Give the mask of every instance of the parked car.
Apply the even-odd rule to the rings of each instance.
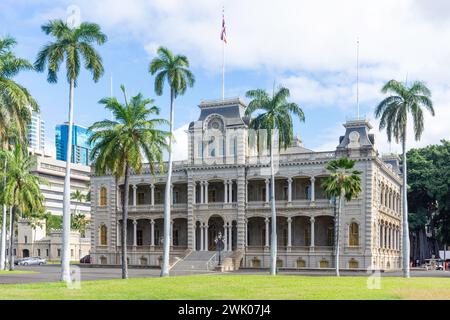
[[[85,264],[90,264],[91,262],[90,255],[88,255],[84,256],[84,257],[80,259],[80,263]]]
[[[42,258],[38,257],[30,257],[28,258],[24,258],[19,260],[17,264],[21,266],[36,265],[42,265],[46,264],[46,260]]]

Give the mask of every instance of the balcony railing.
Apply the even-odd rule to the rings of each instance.
[[[130,252],[149,252],[160,251],[164,250],[162,245],[157,245],[153,246],[149,245],[145,244],[147,245],[136,245],[138,246],[127,245],[127,251]],[[187,245],[181,245],[179,246],[173,246],[172,245],[171,250],[176,251],[183,251],[187,249]],[[117,246],[117,249],[120,250],[122,246]]]
[[[289,248],[291,253],[292,252],[309,252],[313,250],[316,252],[332,252],[334,248],[333,246],[313,246],[315,247],[307,246],[290,246],[292,247],[284,246],[278,246],[278,251],[282,252],[284,251],[288,251]],[[247,246],[246,249],[249,252],[264,252],[264,251],[266,247],[264,246]]]
[[[279,161],[282,162],[303,161],[324,160],[328,160],[332,159],[336,157],[335,152],[329,151],[331,152],[314,152],[295,154],[281,154],[279,157]],[[265,164],[269,165],[270,164],[268,156],[247,156],[247,163],[252,164],[260,164],[264,165]]]
[[[229,209],[233,209],[237,208],[237,203],[231,203],[215,202],[212,202],[208,203],[198,203],[194,204],[194,209],[199,210],[212,210]]]
[[[302,199],[300,200],[293,200],[289,202],[285,200],[277,200],[276,202],[276,206],[280,208],[291,207],[309,207],[313,205],[323,207],[331,207],[332,203],[327,199],[316,199],[314,202],[310,200],[306,199]],[[269,202],[261,201],[248,201],[247,206],[247,208],[257,208],[270,207],[270,203]]]
[[[162,204],[156,204],[152,206],[151,204],[143,204],[145,205],[128,206],[129,212],[159,212],[164,210],[164,205]],[[170,207],[174,210],[187,210],[187,203],[176,203],[178,204],[174,204]]]

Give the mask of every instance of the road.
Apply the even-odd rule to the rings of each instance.
[[[16,268],[16,270],[31,271],[35,273],[25,274],[4,274],[0,275],[0,284],[18,284],[23,283],[52,282],[59,281],[60,273],[60,265],[47,265],[45,266],[21,266]],[[121,279],[121,268],[95,268],[83,267],[79,269],[81,273],[81,280],[96,280]],[[161,272],[157,269],[135,269],[129,268],[129,278],[158,277]],[[279,274],[286,275],[319,276],[333,276],[334,272],[312,271],[283,271]],[[450,272],[438,271],[413,271],[410,272],[412,277],[450,277]],[[240,274],[244,275],[253,274],[269,274],[265,271],[247,270],[225,273],[223,274]],[[342,276],[368,276],[363,272],[344,272],[340,272]],[[380,274],[383,277],[402,276],[401,272],[388,272]],[[194,274],[189,271],[172,272],[172,276],[180,276]]]

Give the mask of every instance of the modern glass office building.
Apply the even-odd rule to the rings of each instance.
[[[72,134],[72,151],[71,162],[84,165],[90,165],[89,155],[91,147],[88,141],[91,133],[88,129],[75,124],[74,123]],[[68,129],[69,127],[68,122],[60,125],[56,126],[55,140],[56,150],[56,156],[57,160],[66,161],[67,153]]]

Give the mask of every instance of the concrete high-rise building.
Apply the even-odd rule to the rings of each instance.
[[[85,165],[90,165],[89,155],[90,153],[91,147],[88,141],[91,133],[88,129],[78,125],[74,124],[72,134],[72,151],[71,162],[73,163]],[[56,160],[66,161],[67,153],[68,129],[69,127],[68,122],[60,125],[56,126],[55,140],[56,150]]]
[[[43,152],[45,148],[45,122],[41,119],[41,115],[37,112],[33,111],[31,113],[31,121],[28,127],[28,136],[29,148],[34,150]]]

